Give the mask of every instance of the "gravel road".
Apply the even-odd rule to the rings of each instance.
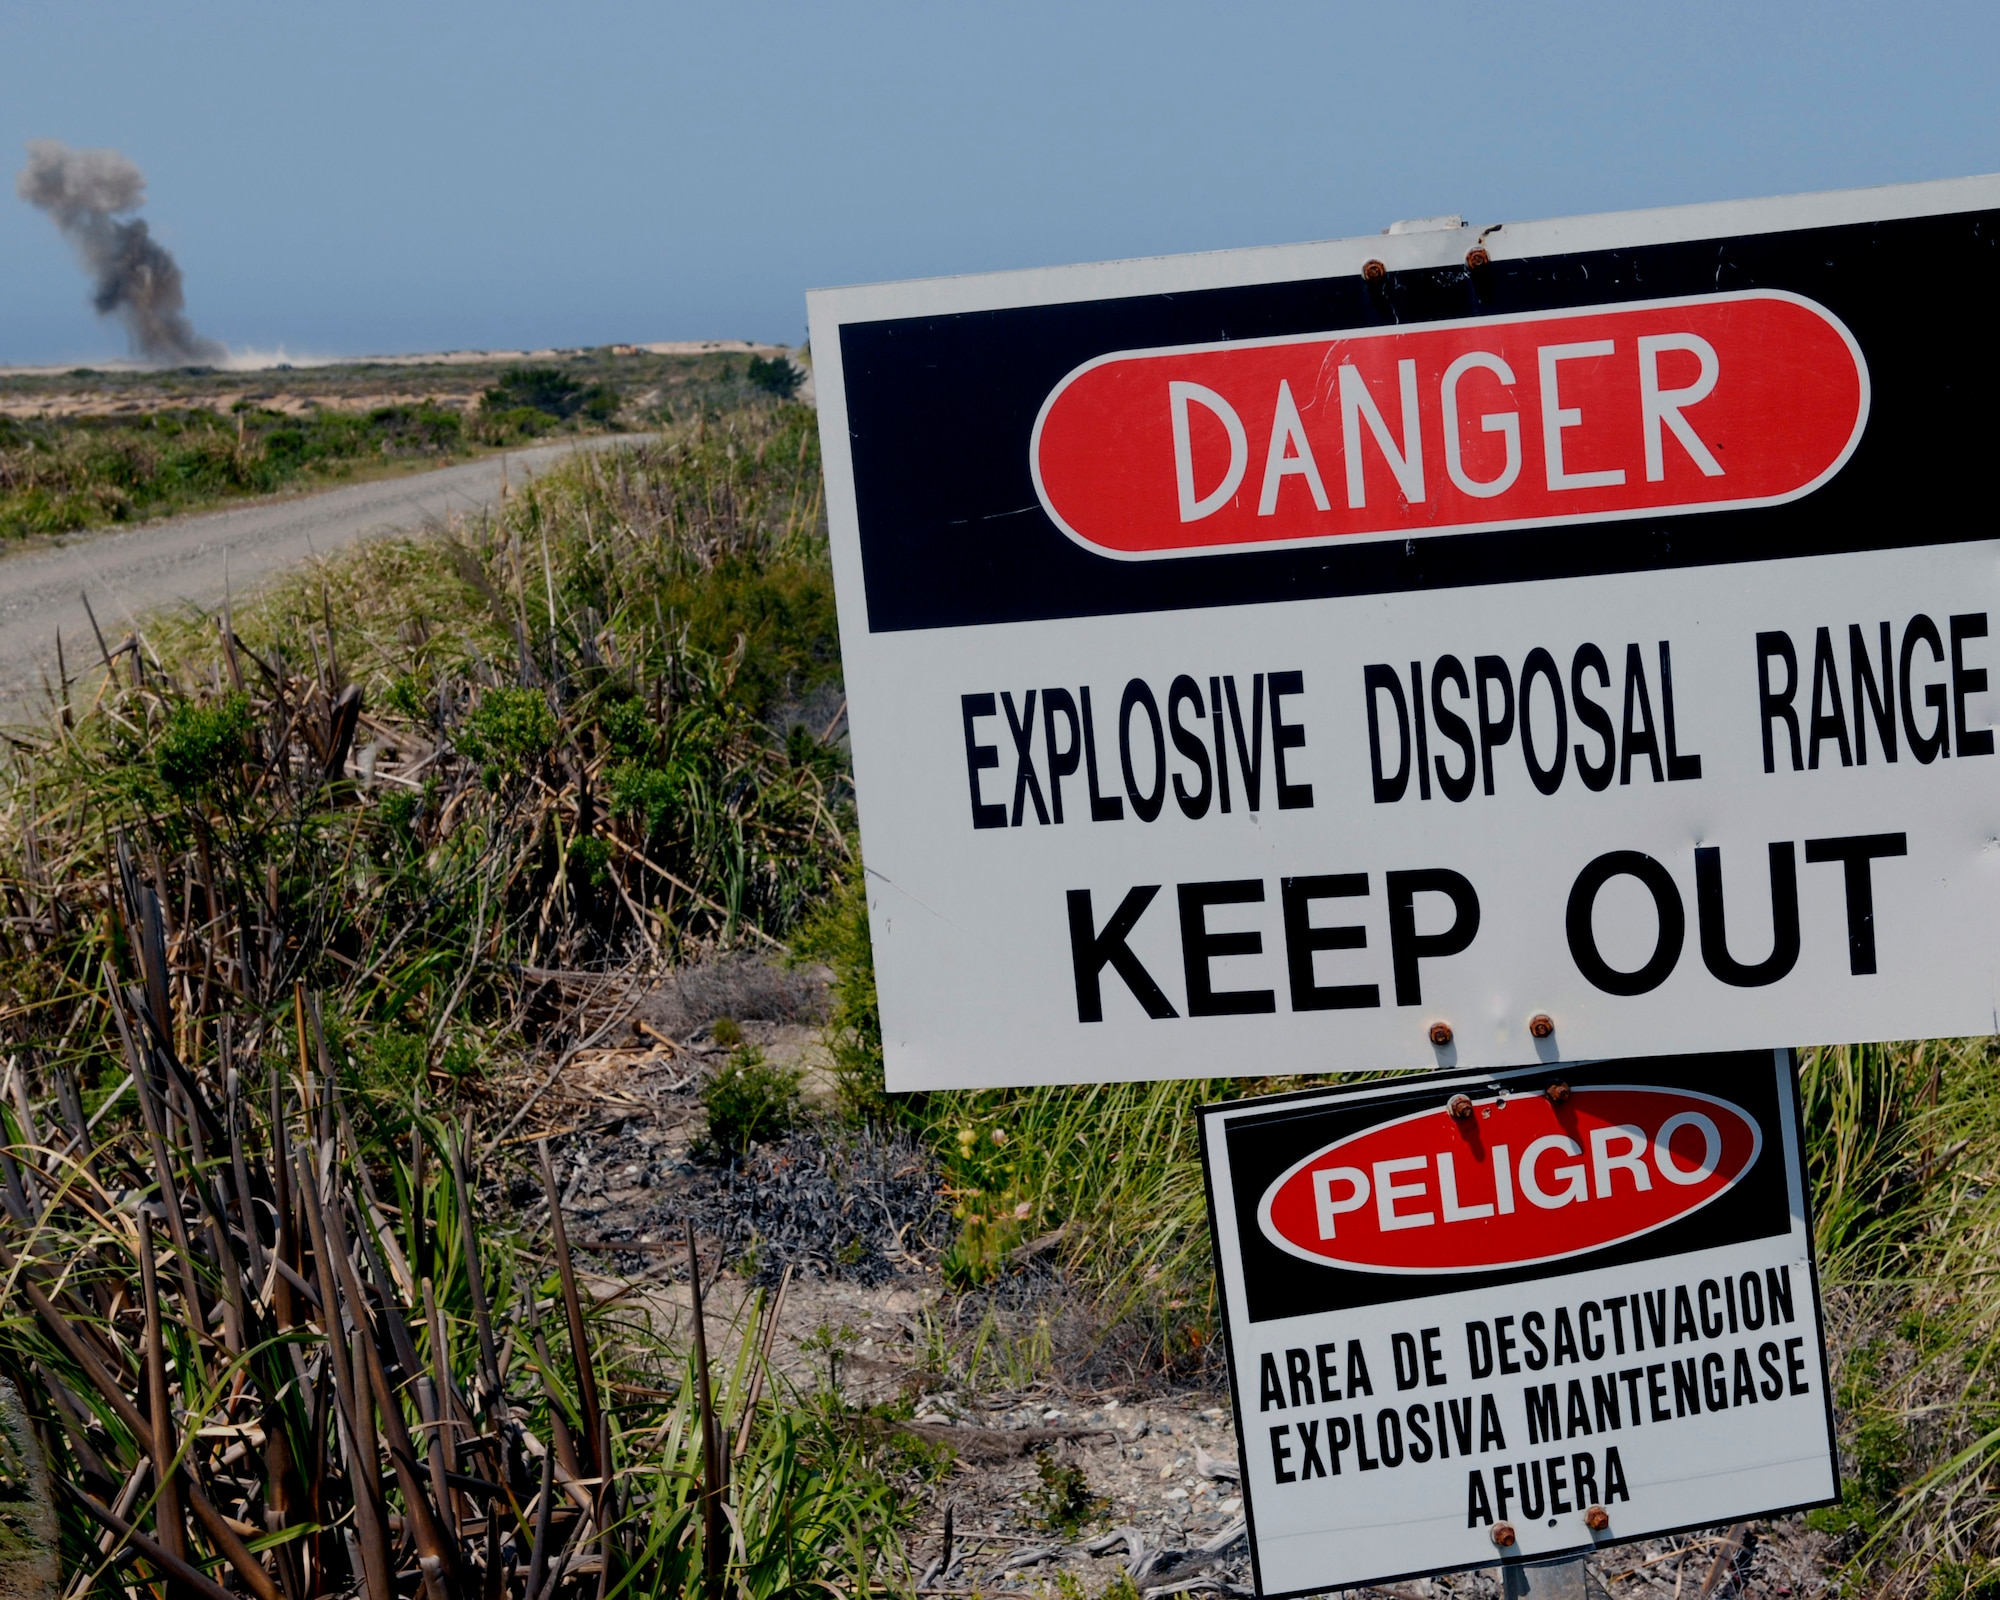
[[[636,441],[628,435],[540,446],[415,474],[73,537],[60,543],[0,556],[0,723],[24,720],[44,711],[41,673],[54,680],[58,629],[72,674],[96,661],[97,654],[82,596],[87,595],[108,643],[115,646],[131,628],[133,617],[186,604],[207,608],[219,605],[227,587],[240,596],[277,572],[365,537],[404,533],[498,501],[503,474],[516,485],[578,448],[603,448]]]

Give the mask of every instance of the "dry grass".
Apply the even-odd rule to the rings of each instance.
[[[400,1151],[357,1135],[313,1001],[296,994],[291,1026],[223,1008],[209,1032],[155,1008],[176,991],[152,888],[127,871],[118,906],[139,981],[106,994],[129,1084],[94,1131],[68,1073],[20,1052],[9,1061],[0,1250],[9,1314],[0,1318],[0,1368],[21,1390],[62,1494],[64,1564],[75,1597],[91,1589],[297,1600],[341,1594],[508,1597],[794,1594],[833,1575],[868,1585],[895,1515],[882,1483],[819,1412],[775,1392],[754,1330],[729,1371],[712,1371],[698,1308],[694,1349],[683,1357],[592,1301],[573,1263],[546,1154],[538,1162],[551,1225],[541,1242],[492,1228],[463,1132],[419,1115]]]
[[[496,1037],[543,1037],[548,999],[521,969],[655,970],[711,947],[774,948],[843,865],[847,799],[841,754],[815,737],[781,740],[765,720],[782,699],[837,671],[808,414],[763,411],[711,437],[705,427],[660,445],[574,464],[439,538],[370,544],[222,615],[160,619],[113,650],[111,663],[62,688],[51,723],[15,735],[16,761],[0,781],[0,832],[11,842],[0,885],[13,916],[0,927],[0,1030],[22,1039],[58,1035],[99,990],[110,830],[123,829],[162,895],[169,936],[194,962],[188,1015],[205,1016],[221,995],[269,1008],[300,982],[326,990],[336,1032],[351,1025],[421,1037],[429,1070],[458,1073]]]
[[[65,1555],[76,1588],[250,1593],[293,1600],[363,1588],[373,1595],[777,1594],[898,1580],[891,1532],[901,1512],[828,1401],[753,1382],[753,1354],[723,1373],[588,1302],[559,1235],[514,1238],[475,1178],[479,1157],[530,1110],[504,1081],[540,1079],[627,1014],[634,978],[695,955],[777,947],[844,866],[845,777],[837,747],[781,730],[783,708],[838,672],[809,413],[763,406],[615,458],[582,461],[439,537],[369,546],[219,615],[159,619],[60,690],[49,725],[17,732],[0,800],[0,1052],[11,1088],[0,1116],[0,1270],[7,1274],[0,1368],[24,1384],[65,1492]]]

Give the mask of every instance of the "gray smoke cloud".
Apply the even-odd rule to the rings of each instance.
[[[17,196],[50,216],[94,279],[93,303],[99,314],[123,320],[135,355],[163,365],[217,364],[227,356],[226,347],[197,333],[185,315],[182,272],[170,253],[151,237],[145,220],[117,220],[120,214],[137,211],[145,199],[145,180],[138,166],[112,149],[76,150],[52,139],[28,142],[28,163],[16,178]]]

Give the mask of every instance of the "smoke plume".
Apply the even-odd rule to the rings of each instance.
[[[136,356],[163,365],[217,364],[227,356],[224,346],[197,333],[185,315],[181,270],[169,252],[151,237],[145,220],[116,220],[119,214],[135,212],[144,202],[145,179],[136,164],[112,149],[76,150],[52,139],[28,142],[28,163],[15,180],[18,197],[48,214],[75,249],[94,281],[93,302],[98,314],[122,319]]]

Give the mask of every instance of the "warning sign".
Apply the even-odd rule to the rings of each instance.
[[[1790,1054],[1762,1052],[1619,1061],[1491,1074],[1436,1074],[1207,1108],[1202,1133],[1258,1590],[1281,1596],[1564,1552],[1827,1503],[1839,1490]]]
[[[1169,556],[1259,545],[1362,540],[1780,503],[1811,491],[1841,466],[1859,438],[1867,410],[1867,372],[1850,333],[1824,308],[1795,297],[1766,292],[1651,303],[1574,315],[1481,319],[1103,357],[1081,367],[1053,391],[1036,426],[1032,456],[1041,503],[1063,530],[1092,550],[1127,557]],[[1540,432],[1540,471],[1523,476],[1522,416]],[[1331,495],[1313,437],[1337,447]],[[1260,449],[1255,493],[1245,493],[1255,431]],[[1726,364],[1733,382],[1717,391]]]
[[[1247,1066],[1449,1068],[2000,1030],[1999,545],[1987,513],[1990,442],[2000,431],[2000,310],[1985,287],[2000,260],[2000,178],[835,291],[810,297],[833,551],[890,1088],[1211,1075]],[[1917,269],[1931,292],[1923,316],[1884,286]]]

